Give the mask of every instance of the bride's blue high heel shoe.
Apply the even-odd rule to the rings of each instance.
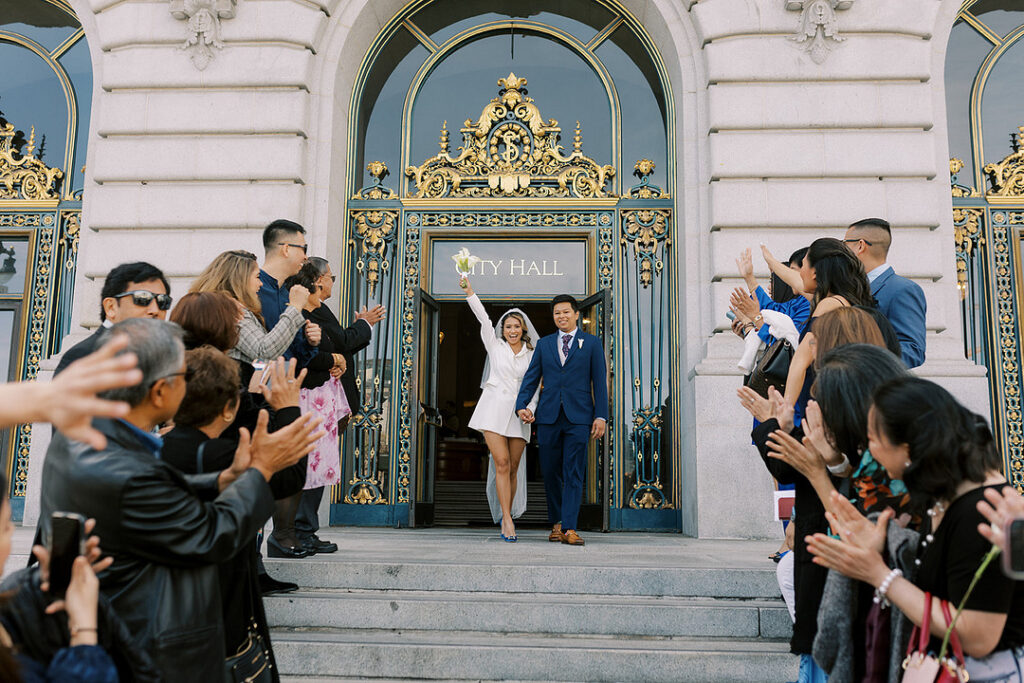
[[[509,543],[513,543],[517,541],[517,536],[513,535],[514,536],[504,536],[503,532],[499,531],[499,535],[504,541]]]

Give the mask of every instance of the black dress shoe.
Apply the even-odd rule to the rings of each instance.
[[[339,549],[336,543],[324,541],[314,534],[306,538],[301,539],[302,546],[312,554],[326,554],[335,552]]]
[[[297,559],[307,557],[312,553],[304,547],[300,545],[299,546],[289,547],[281,545],[272,535],[267,537],[267,556],[272,558]]]
[[[278,594],[292,592],[298,590],[298,585],[294,583],[281,581],[274,579],[265,573],[259,574],[258,578],[260,591],[262,595]]]

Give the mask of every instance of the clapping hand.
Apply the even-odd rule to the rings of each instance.
[[[765,422],[772,418],[772,405],[770,401],[759,394],[749,387],[744,386],[737,389],[737,394],[743,407],[748,410],[754,418],[760,422]]]
[[[827,437],[823,418],[819,404],[815,401],[809,401],[807,407],[803,422],[803,427],[806,438],[817,452],[820,453],[826,465],[838,466],[843,460],[843,456],[832,444]],[[841,475],[845,476],[850,473],[850,469]]]
[[[753,268],[751,250],[748,248],[742,251],[740,255],[736,260],[736,263],[740,276],[745,279],[753,275]]]
[[[814,563],[838,571],[848,577],[875,585],[889,572],[880,554],[884,548],[888,523],[892,520],[894,513],[890,508],[882,512],[875,523],[870,522],[854,508],[852,504],[837,492],[833,492],[831,501],[834,512],[827,512],[826,516],[832,526],[832,530],[840,535],[839,540],[820,533],[805,538],[808,549],[814,556]]]
[[[989,524],[979,524],[978,529],[981,535],[1001,549],[1006,550],[1004,546],[1006,542],[1005,531],[1014,518],[1024,517],[1024,497],[1011,487],[1007,487],[999,491],[989,488],[983,493],[988,501],[979,501],[976,506],[980,513],[988,520]]]
[[[745,322],[751,322],[760,314],[760,308],[758,302],[751,297],[748,292],[741,288],[734,288],[730,298],[730,306],[739,318],[741,315]]]
[[[772,405],[772,415],[778,422],[782,431],[791,432],[794,427],[794,414],[795,410],[793,404],[787,402],[784,397],[774,386],[770,386],[768,392],[768,399]]]
[[[356,320],[361,319],[366,321],[371,327],[380,321],[385,315],[385,308],[381,305],[377,305],[368,310],[365,306],[359,311],[354,316]]]
[[[304,367],[296,376],[297,361],[293,358],[286,362],[282,356],[270,364],[266,382],[261,382],[258,388],[272,409],[277,410],[287,407],[298,407],[301,387],[307,371]]]
[[[821,455],[806,436],[802,443],[786,432],[781,430],[775,430],[767,439],[768,456],[785,462],[809,479],[815,474],[825,472],[826,467]]]

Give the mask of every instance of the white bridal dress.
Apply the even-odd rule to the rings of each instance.
[[[481,384],[482,392],[468,426],[476,431],[490,431],[508,437],[530,440],[531,426],[522,422],[516,414],[515,407],[521,383],[535,351],[523,344],[519,352],[514,354],[509,344],[501,338],[501,325],[507,313],[515,311],[524,317],[532,345],[538,342],[536,330],[526,314],[515,308],[503,314],[496,327],[491,321],[480,299],[475,294],[466,300],[481,326],[481,338],[487,351],[487,359]],[[511,508],[512,517],[517,518],[526,510],[526,467],[525,452],[517,470],[517,489]],[[492,517],[496,524],[502,516],[496,490],[496,472],[492,455],[489,462],[486,490]],[[538,389],[528,406],[531,411],[536,410],[540,390]]]

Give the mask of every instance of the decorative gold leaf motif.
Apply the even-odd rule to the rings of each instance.
[[[440,140],[441,152],[417,167],[408,166],[404,174],[413,180],[418,198],[481,197],[552,197],[597,198],[609,196],[607,186],[615,171],[611,165],[601,165],[582,153],[582,136],[578,121],[573,140],[573,150],[567,157],[559,143],[561,130],[556,119],[544,120],[533,99],[527,96],[527,80],[510,73],[507,78],[498,79],[499,93],[484,108],[477,120],[467,119],[461,131],[464,140],[453,159],[449,151],[447,121],[442,125]]]
[[[50,168],[35,156],[35,136],[34,125],[30,130],[29,138],[26,145],[13,125],[0,116],[0,200],[45,200],[58,198],[58,182],[63,176],[63,172],[57,168]]]
[[[991,189],[986,192],[986,197],[1005,197],[1024,198],[1024,126],[1020,126],[1013,138],[1013,153],[997,163],[991,163],[984,166],[984,171],[989,177]]]
[[[387,256],[387,248],[394,236],[398,212],[375,209],[352,211],[353,236],[361,242],[361,251],[355,267],[368,281],[371,296],[375,296],[376,288],[383,272],[387,271],[390,266]]]

